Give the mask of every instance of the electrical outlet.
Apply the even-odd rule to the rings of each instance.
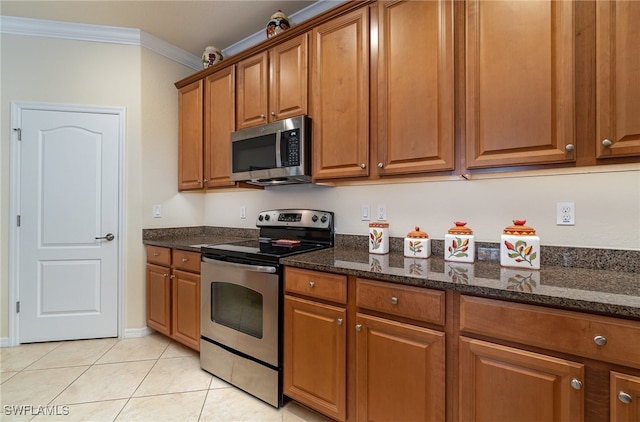
[[[571,202],[557,202],[557,225],[575,225],[575,203]]]
[[[241,206],[240,209],[240,219],[246,219],[246,208],[245,206]]]
[[[162,210],[161,205],[153,205],[153,218],[161,218],[162,216]]]
[[[378,204],[377,213],[377,220],[380,221],[386,221],[387,219],[387,212],[386,205],[384,204]]]
[[[368,204],[362,204],[361,206],[361,210],[360,217],[361,221],[369,221],[371,220],[370,209],[370,205]]]

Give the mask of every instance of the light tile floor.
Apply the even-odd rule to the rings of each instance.
[[[283,408],[276,409],[200,369],[198,353],[158,334],[130,339],[103,339],[29,344],[0,349],[0,421],[57,421],[61,422],[82,421],[154,421],[287,422],[327,422],[326,418],[290,400]]]

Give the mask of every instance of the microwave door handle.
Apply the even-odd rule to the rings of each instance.
[[[283,131],[279,130],[276,133],[276,168],[278,168],[282,167],[281,148],[281,142],[282,132]]]
[[[254,265],[235,263],[207,258],[208,257],[202,257],[202,261],[208,263],[212,263],[218,265],[230,266],[254,272],[271,273],[276,273],[276,268],[274,267],[268,266]]]

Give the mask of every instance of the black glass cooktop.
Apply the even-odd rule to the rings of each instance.
[[[256,260],[277,263],[279,258],[306,252],[322,249],[327,247],[326,245],[311,243],[287,243],[288,241],[283,245],[277,241],[269,241],[247,240],[249,241],[233,242],[233,243],[204,246],[201,249],[203,256],[208,256],[217,259],[225,258],[247,260]]]

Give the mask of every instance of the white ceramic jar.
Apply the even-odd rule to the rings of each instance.
[[[369,223],[369,252],[376,254],[385,254],[389,252],[389,224],[387,223],[375,222],[377,223]]]
[[[514,225],[505,228],[501,237],[501,250],[500,257],[502,266],[519,268],[540,269],[540,239],[532,227],[525,226],[527,220],[513,220]]]
[[[475,258],[475,248],[473,232],[472,230],[466,227],[466,222],[455,222],[455,226],[449,229],[447,234],[445,235],[444,254],[444,260],[451,261],[473,263]]]
[[[426,232],[420,231],[420,227],[416,226],[414,231],[408,233],[404,240],[404,256],[412,258],[428,258],[431,254],[431,240]]]

